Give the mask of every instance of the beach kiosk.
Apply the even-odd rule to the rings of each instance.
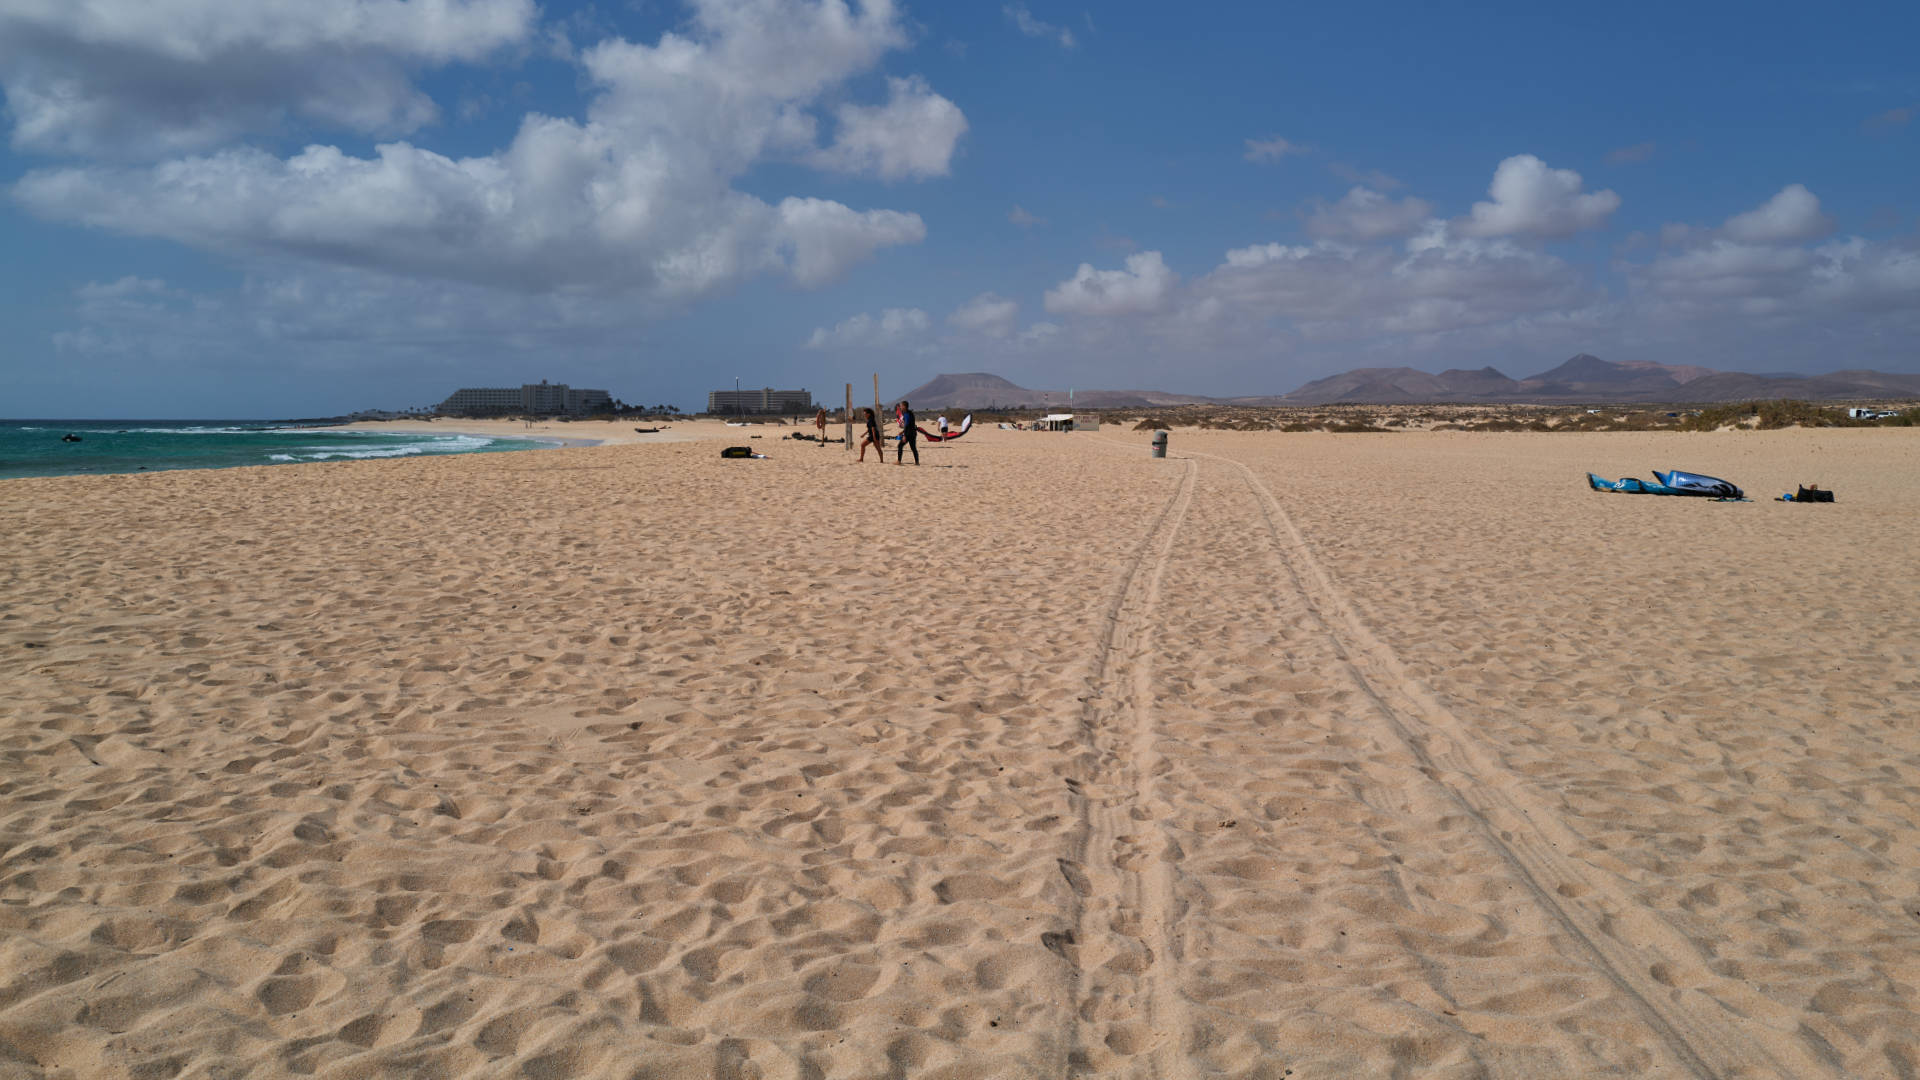
[[[1074,429],[1074,414],[1070,413],[1046,414],[1036,425],[1042,430],[1053,431],[1069,431]]]

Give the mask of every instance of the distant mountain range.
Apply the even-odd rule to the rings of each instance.
[[[1516,380],[1491,367],[1474,370],[1449,369],[1436,375],[1406,367],[1359,369],[1313,381],[1285,395],[1219,398],[1151,390],[1087,390],[1063,391],[1030,390],[991,373],[943,374],[904,395],[919,410],[1076,407],[1090,409],[1143,408],[1189,404],[1260,406],[1307,406],[1341,404],[1568,404],[1709,403],[1784,398],[1823,400],[1920,398],[1920,375],[1851,370],[1816,376],[1750,374],[1644,362],[1610,362],[1582,353],[1543,373]]]
[[[1049,391],[1023,388],[1002,377],[986,373],[943,374],[903,395],[920,412],[947,409],[1032,408],[1076,407],[1090,409],[1138,408],[1184,404],[1209,403],[1218,399],[1156,391],[1099,390]]]

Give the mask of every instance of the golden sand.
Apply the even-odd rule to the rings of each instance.
[[[903,469],[756,432],[769,461],[721,461],[711,423],[664,440],[522,453],[4,482],[0,695],[0,1076],[639,1077],[1904,1077],[1920,1072],[1920,439],[1903,430],[1638,435],[1174,433],[1172,460],[1150,460],[1144,432],[975,432]],[[1840,499],[1817,507],[1593,494],[1583,478],[1673,467],[1729,477],[1760,499],[1816,481]]]

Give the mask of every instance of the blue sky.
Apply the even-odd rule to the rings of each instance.
[[[942,371],[993,371],[1030,387],[1158,388],[1219,395],[1278,393],[1351,366],[1494,367],[1524,377],[1577,353],[1752,371],[1920,370],[1920,10],[1911,5],[1481,4],[1469,15],[1437,5],[894,4],[761,0],[576,4],[499,0],[0,0],[0,78],[7,137],[0,155],[0,415],[291,416],[432,404],[456,387],[547,379],[606,388],[629,402],[696,406],[717,386],[804,386],[829,399],[848,381],[898,394]]]

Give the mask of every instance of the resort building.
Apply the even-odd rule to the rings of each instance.
[[[517,388],[465,388],[457,390],[436,408],[439,413],[451,415],[477,416],[511,414],[544,415],[580,415],[612,411],[612,398],[605,389],[574,389],[566,384],[551,384],[544,380],[538,384],[525,384]]]
[[[815,408],[809,391],[804,390],[778,390],[765,388],[753,390],[718,390],[710,392],[707,413],[714,415],[764,414],[800,414],[810,412]]]

